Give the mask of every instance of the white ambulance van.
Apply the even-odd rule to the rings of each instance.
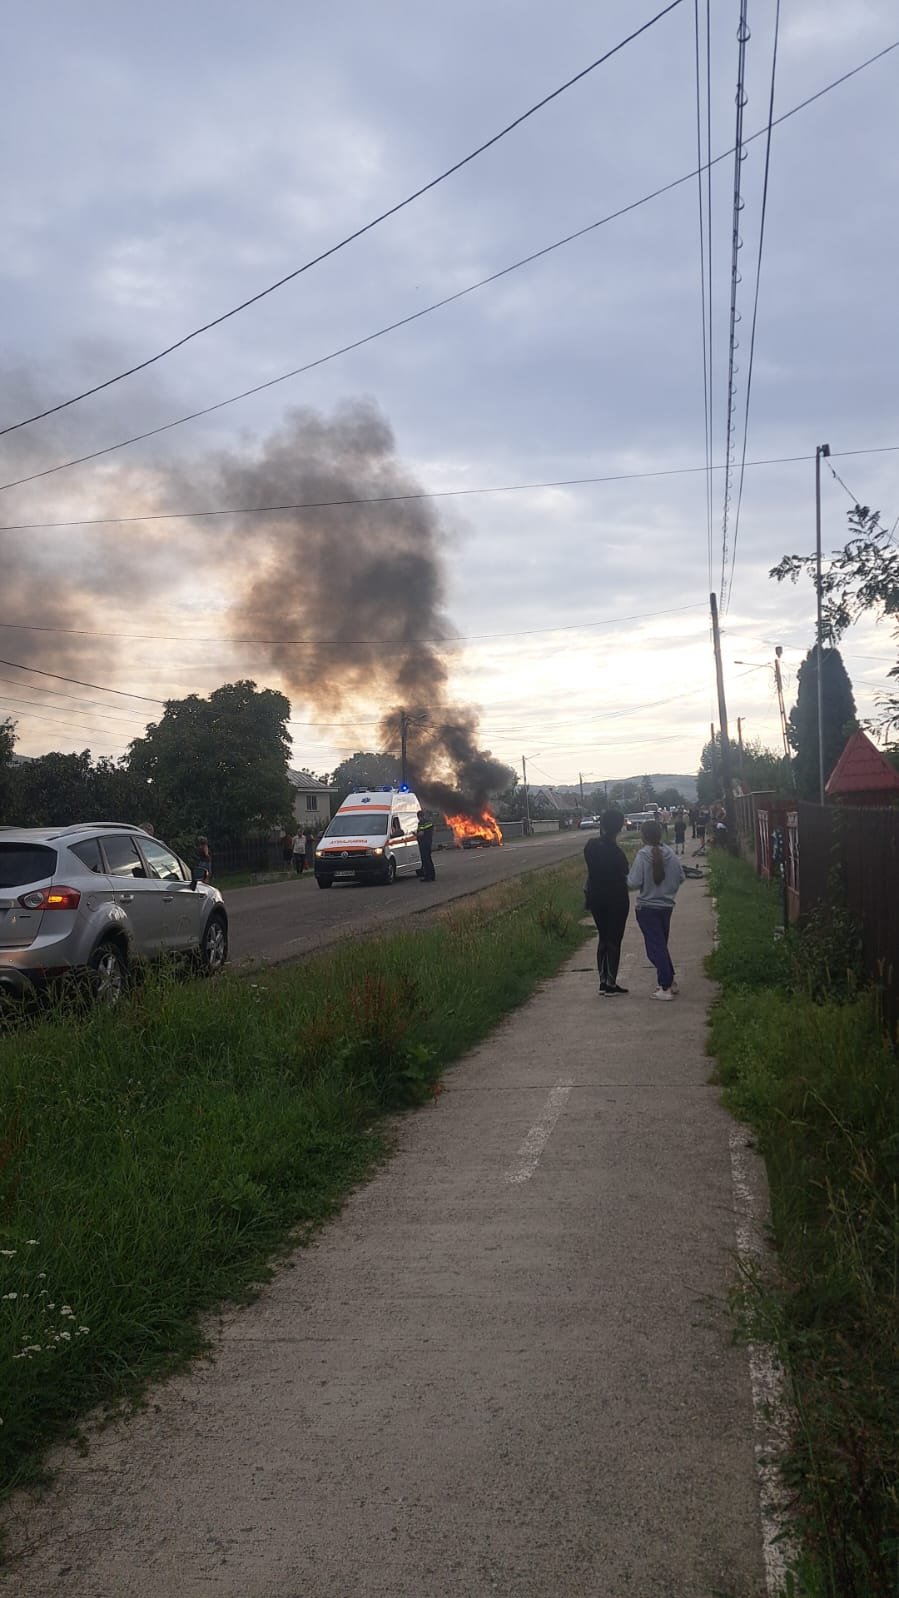
[[[414,875],[422,864],[416,835],[420,805],[416,795],[407,791],[386,789],[351,793],[343,802],[323,833],[316,847],[314,869],[319,888],[330,888],[335,881],[394,883],[397,877]]]

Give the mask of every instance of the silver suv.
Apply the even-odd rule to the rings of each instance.
[[[99,822],[61,828],[19,829],[0,826],[0,996],[28,998],[77,974],[91,974],[97,997],[112,1006],[122,997],[130,966],[171,954],[193,957],[209,975],[223,967],[228,953],[228,921],[222,897],[216,888],[193,880],[188,866],[158,839],[136,826]]]

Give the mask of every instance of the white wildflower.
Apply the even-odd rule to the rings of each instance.
[[[0,1256],[8,1258],[14,1257],[17,1251],[13,1249],[2,1249],[0,1252]]]
[[[16,1300],[18,1296],[17,1292],[13,1291],[2,1295],[3,1299],[8,1301],[11,1300]]]
[[[81,1335],[89,1333],[90,1328],[86,1326],[78,1326],[76,1335]]]
[[[58,1334],[59,1339],[64,1340],[71,1340],[71,1333],[67,1331],[64,1331]]]
[[[69,1305],[63,1305],[60,1310],[60,1314],[63,1316],[74,1318],[74,1312]]]
[[[42,1271],[37,1274],[37,1279],[42,1280],[46,1278],[46,1271]]]
[[[26,1239],[26,1244],[29,1246],[37,1246],[39,1240],[32,1238]]]

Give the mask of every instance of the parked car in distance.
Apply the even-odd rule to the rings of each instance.
[[[641,812],[631,814],[626,816],[625,821],[625,828],[629,831],[639,831],[646,822],[657,819],[655,810],[646,810]]]
[[[596,816],[585,816],[578,822],[579,829],[597,829],[600,825],[600,818]]]
[[[187,865],[160,840],[134,825],[97,822],[64,827],[21,829],[0,826],[0,997],[26,999],[63,987],[74,978],[86,979],[97,999],[112,1007],[120,1001],[131,971],[170,954],[189,958],[210,976],[222,968],[228,955],[228,919],[222,896],[214,886],[194,881]]]

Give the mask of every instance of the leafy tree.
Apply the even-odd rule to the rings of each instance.
[[[671,808],[686,806],[688,802],[676,787],[671,786],[660,791],[657,797],[657,801],[660,806]]]
[[[744,743],[742,766],[737,745],[730,745],[734,779],[741,779],[750,792],[770,792],[787,794],[793,791],[790,763],[783,757],[757,740]],[[709,805],[722,799],[721,766],[721,741],[719,732],[703,746],[697,781],[697,800],[702,805]]]
[[[646,775],[642,778],[640,785],[641,799],[641,804],[645,807],[658,802],[654,786],[650,776]]]
[[[79,753],[68,754],[52,752],[17,766],[11,771],[11,788],[10,811],[14,824],[22,826],[60,826],[72,824],[91,815],[91,760],[89,750]]]
[[[790,744],[795,753],[794,766],[797,793],[803,798],[816,798],[819,790],[817,699],[818,651],[815,645],[807,654],[797,673],[797,702],[790,713],[788,731]],[[857,729],[856,708],[851,684],[839,651],[836,647],[823,649],[822,655],[824,777],[826,781],[834,767],[850,733]]]
[[[254,829],[268,829],[292,814],[292,792],[287,774],[290,743],[286,727],[291,709],[287,697],[271,689],[259,690],[252,681],[240,681],[219,687],[205,699],[197,695],[167,702],[162,719],[131,745],[127,759],[128,771],[143,784],[148,815],[162,836],[178,837],[202,831],[218,842],[241,838]]]
[[[15,743],[15,723],[8,719],[0,722],[0,821],[6,820],[11,802],[12,779],[13,775],[12,759]]]
[[[330,784],[337,788],[336,805],[341,804],[349,793],[356,791],[375,790],[400,782],[401,771],[399,759],[390,754],[367,751],[359,751],[339,764],[331,775]]]
[[[896,635],[899,641],[899,546],[893,543],[893,530],[882,525],[880,513],[857,504],[848,514],[850,536],[844,548],[834,553],[822,568],[822,588],[824,631],[823,643],[838,644],[851,624],[864,614],[873,611],[893,621]],[[815,580],[816,566],[815,556],[788,555],[769,573],[780,582],[788,578],[795,583],[803,573]],[[888,728],[899,726],[899,694],[888,694],[880,698],[883,725]],[[899,679],[898,663],[887,675],[894,680]]]

